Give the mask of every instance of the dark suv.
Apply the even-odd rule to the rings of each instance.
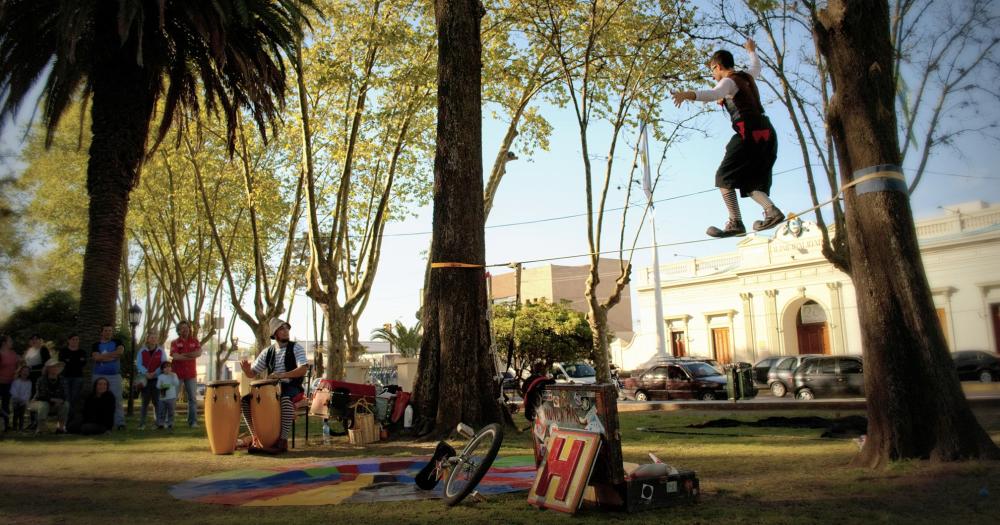
[[[708,363],[694,360],[679,360],[657,364],[644,371],[624,380],[624,393],[626,398],[641,401],[659,398],[664,399],[692,399],[713,400],[726,398],[726,377]]]
[[[987,383],[1000,379],[1000,361],[996,354],[991,354],[987,352],[974,350],[968,350],[951,353],[960,380],[976,380],[982,382]]]
[[[774,397],[784,397],[786,393],[793,390],[794,382],[794,373],[804,362],[811,358],[822,357],[822,354],[804,354],[800,355],[782,357],[776,364],[772,365],[767,374],[767,385]]]
[[[796,371],[794,375],[794,390],[796,399],[809,400],[818,397],[855,397],[864,395],[863,363],[861,357],[855,356],[825,356],[807,359]]]

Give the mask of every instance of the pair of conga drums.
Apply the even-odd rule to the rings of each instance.
[[[241,416],[241,401],[238,381],[214,381],[206,384],[205,411],[207,433],[211,449],[214,454],[230,454],[234,452],[238,435]],[[273,447],[280,436],[280,391],[279,380],[258,380],[251,383],[250,403],[252,423],[254,432],[263,447]]]

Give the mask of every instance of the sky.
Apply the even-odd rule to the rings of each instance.
[[[507,164],[507,173],[498,190],[486,230],[486,261],[492,273],[504,273],[509,262],[555,259],[547,262],[525,262],[526,268],[545,264],[582,265],[587,263],[586,205],[579,133],[572,108],[542,107],[553,128],[549,149]],[[704,230],[711,225],[723,226],[727,214],[718,192],[714,190],[714,174],[731,133],[727,115],[719,108],[697,120],[708,136],[693,135],[668,150],[653,200],[659,200],[696,193],[657,204],[655,212],[660,264],[732,251],[738,239],[708,240]],[[411,327],[420,304],[426,253],[429,248],[432,208],[428,205],[407,221],[388,225],[380,264],[369,303],[360,323],[362,335],[398,320]],[[954,148],[939,147],[929,164],[923,180],[911,200],[916,220],[942,214],[952,205],[972,201],[1000,202],[1000,153],[995,142],[974,135],[962,138]],[[771,198],[786,214],[811,207],[800,154],[792,136],[792,128],[781,107],[765,98],[765,105],[780,138]],[[618,151],[607,207],[617,208],[623,205],[636,135],[629,133]],[[308,298],[300,292],[288,317],[295,340],[311,339],[313,319]],[[483,169],[490,169],[506,123],[491,120],[484,110]],[[591,150],[596,184],[603,172],[606,138],[595,132]],[[605,221],[604,250],[616,248],[621,211],[609,212]],[[652,263],[652,250],[637,250],[633,257],[634,276]],[[690,102],[678,109],[667,102],[663,112],[668,119],[678,119],[697,111]],[[749,199],[740,199],[745,224],[760,217],[760,208]],[[630,208],[629,243],[635,234],[642,206]],[[6,125],[3,139],[4,145],[16,147],[21,135]],[[650,140],[650,156],[656,163],[663,153],[663,143]],[[250,330],[238,321],[235,332],[242,342],[253,341]],[[643,247],[652,244],[648,224],[641,232],[637,246]],[[999,108],[983,107],[984,118],[996,120]],[[638,204],[644,199],[641,190],[635,186],[631,202]],[[746,62],[743,50],[733,49],[738,64]],[[222,311],[228,322],[231,312]],[[633,317],[639,317],[633,302]],[[772,75],[765,67],[764,76]]]

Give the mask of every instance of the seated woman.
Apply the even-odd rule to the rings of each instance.
[[[110,385],[107,379],[100,376],[94,383],[93,393],[84,401],[83,418],[81,423],[70,428],[71,432],[87,435],[95,435],[109,432],[113,428],[115,407],[118,401],[114,394],[109,389]]]
[[[29,410],[36,413],[38,421],[35,433],[43,432],[47,418],[51,414],[57,415],[57,422],[56,433],[65,433],[65,426],[68,413],[65,390],[61,375],[65,363],[53,358],[46,362],[43,368],[43,375],[37,380],[34,397],[29,406]]]

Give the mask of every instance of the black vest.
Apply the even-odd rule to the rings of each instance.
[[[284,358],[284,370],[286,373],[294,370],[298,367],[295,357],[294,352],[295,341],[289,341],[285,349]],[[275,369],[276,352],[278,347],[276,343],[268,348],[265,360],[268,375],[274,373]],[[303,381],[303,377],[288,378],[288,385],[302,389]]]
[[[764,115],[764,111],[756,84],[752,76],[745,72],[740,71],[728,76],[737,85],[738,91],[731,99],[723,99],[723,104],[730,116],[733,123],[747,121],[751,128],[757,129]]]

